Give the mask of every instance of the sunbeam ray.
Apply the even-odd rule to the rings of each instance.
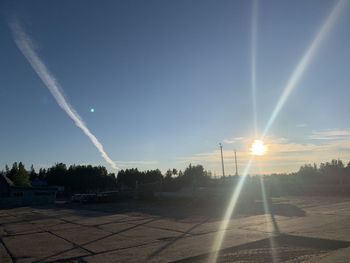
[[[305,72],[316,52],[337,18],[340,12],[343,8],[347,0],[339,0],[328,16],[313,40],[299,62],[297,66],[288,80],[284,90],[278,101],[266,126],[263,132],[262,138],[264,138],[287,100],[289,96],[296,86]],[[213,249],[212,247],[213,252],[209,259],[209,262],[216,262],[220,250],[225,237],[227,227],[238,200],[245,181],[245,179],[250,169],[252,163],[252,159],[250,159],[247,164],[243,173],[234,191],[233,192],[217,235],[214,242]],[[256,53],[257,17],[257,1],[253,1],[252,28],[252,40],[251,49],[252,55],[251,59],[252,75],[252,94],[254,117],[254,122],[255,134],[257,137],[256,88]],[[269,213],[269,209],[264,185],[261,183],[265,213]],[[276,229],[275,222],[272,222],[274,231]],[[274,246],[273,240],[271,240],[271,250]],[[279,257],[273,255],[274,262]]]
[[[271,197],[267,197],[266,192],[264,180],[264,178],[260,176],[260,182],[262,198],[264,210],[267,226],[267,232],[269,232],[270,231],[269,226],[273,227],[272,228],[272,233],[269,237],[271,255],[273,263],[279,262],[278,252],[274,249],[276,248],[275,235],[279,235],[279,229],[276,222],[275,223],[275,218],[274,218],[271,205],[272,205],[272,202],[269,202],[270,198]]]
[[[209,258],[209,262],[216,262],[218,255],[220,249],[224,240],[226,232],[227,227],[230,221],[230,220],[235,208],[241,192],[246,178],[249,172],[252,163],[252,159],[250,159],[246,165],[242,175],[241,175],[237,184],[231,196],[229,203],[225,212],[224,217],[221,223],[219,228],[218,233],[215,239],[212,250],[213,252]]]
[[[253,2],[252,11],[251,34],[251,80],[252,96],[253,114],[254,124],[255,136],[257,137],[258,132],[257,121],[257,112],[256,91],[256,62],[257,58],[256,57],[257,41],[257,37],[258,15],[258,0],[254,0]]]
[[[277,117],[288,98],[291,93],[295,88],[305,72],[311,61],[314,56],[333,25],[340,12],[344,8],[347,1],[345,0],[339,0],[328,16],[304,54],[290,77],[287,82],[282,94],[279,99],[263,132],[263,137],[265,136]]]

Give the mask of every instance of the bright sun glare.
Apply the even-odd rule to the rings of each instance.
[[[267,150],[267,147],[262,140],[254,140],[254,142],[252,144],[251,150],[252,154],[257,156],[261,156],[265,154]]]

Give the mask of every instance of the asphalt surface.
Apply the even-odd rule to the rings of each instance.
[[[212,248],[221,223],[222,210],[215,210],[204,203],[186,205],[159,203],[133,203],[122,203],[87,205],[61,205],[42,207],[26,207],[0,210],[0,262],[155,262],[204,262],[211,258]],[[251,210],[243,210],[232,217],[227,227],[224,241],[218,256],[218,262],[333,262],[349,262],[350,256],[350,199],[342,197],[290,197],[286,198],[274,199],[271,208],[272,214],[265,214],[261,203],[257,202]]]

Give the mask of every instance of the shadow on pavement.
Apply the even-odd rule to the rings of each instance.
[[[271,244],[269,238],[264,239],[246,244],[241,245],[220,250],[218,257],[217,262],[274,262],[273,254],[278,254],[278,262],[286,262],[290,260],[297,262],[303,261],[308,258],[329,252],[335,250],[348,247],[350,246],[350,242],[344,241],[333,240],[289,235],[282,234],[274,238],[275,242],[275,247],[271,248]],[[185,263],[206,262],[210,257],[210,253],[201,255],[180,260],[174,262]]]

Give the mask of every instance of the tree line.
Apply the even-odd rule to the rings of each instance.
[[[195,185],[200,186],[207,186],[211,178],[211,171],[206,171],[202,165],[194,165],[190,164],[183,172],[176,169],[168,169],[164,175],[163,175],[159,169],[154,170],[140,171],[136,168],[128,169],[119,171],[117,177],[117,183],[119,188],[127,187],[132,189],[136,187],[136,185],[144,185],[157,182],[163,184],[163,190],[168,190],[173,191],[178,190],[183,187]]]
[[[46,169],[41,167],[37,173],[32,165],[29,171],[26,170],[24,164],[21,162],[16,162],[12,165],[11,169],[6,165],[4,170],[1,173],[13,181],[14,185],[17,186],[24,187],[35,186],[38,181],[44,182],[51,186],[63,186],[66,192],[77,192],[81,191],[85,192],[106,189],[111,189],[116,188],[116,178],[114,173],[108,173],[107,169],[102,166],[80,165],[70,165],[67,169],[67,165],[63,163],[57,163],[51,167]]]
[[[166,189],[171,190],[176,190],[184,186],[195,183],[199,185],[205,185],[210,181],[211,173],[205,170],[202,165],[194,165],[190,164],[183,172],[176,169],[167,170],[164,176],[159,169],[143,171],[140,171],[136,168],[120,170],[116,177],[114,173],[108,173],[107,169],[102,166],[80,165],[71,165],[68,167],[63,163],[57,163],[48,169],[40,168],[37,172],[32,165],[28,171],[22,162],[15,162],[10,169],[7,164],[0,174],[5,175],[12,180],[15,186],[26,187],[35,186],[38,181],[44,182],[51,186],[63,186],[66,192],[88,192],[102,190],[121,188],[135,189],[137,183],[141,185],[158,182],[163,182]]]
[[[152,170],[140,171],[136,168],[120,170],[116,177],[114,173],[108,173],[107,169],[103,166],[81,165],[71,165],[68,167],[63,163],[57,163],[46,169],[41,167],[37,172],[32,165],[28,171],[22,162],[15,162],[10,169],[7,164],[4,170],[0,171],[0,175],[5,175],[12,180],[15,186],[28,187],[32,185],[35,186],[35,182],[42,181],[51,186],[64,186],[66,193],[83,192],[87,192],[123,188],[134,189],[137,184],[142,185],[159,182],[163,184],[163,190],[175,191],[187,186],[207,186],[213,183],[213,178],[211,172],[204,169],[203,165],[194,165],[190,164],[184,171],[179,171],[175,168],[167,170],[164,175],[159,169]],[[290,180],[294,178],[316,182],[326,181],[329,182],[341,182],[340,178],[350,177],[350,162],[345,166],[341,160],[333,160],[329,162],[322,163],[318,166],[315,164],[306,164],[300,167],[298,171],[290,174],[273,174],[272,178],[277,176],[286,180]],[[288,175],[288,179],[283,176]]]
[[[330,175],[335,176],[344,176],[349,175],[350,177],[350,162],[345,166],[343,162],[344,161],[333,159],[332,161],[324,163],[321,163],[318,167],[316,163],[312,164],[306,164],[300,167],[299,172],[298,170],[297,175],[304,176],[326,176]]]

